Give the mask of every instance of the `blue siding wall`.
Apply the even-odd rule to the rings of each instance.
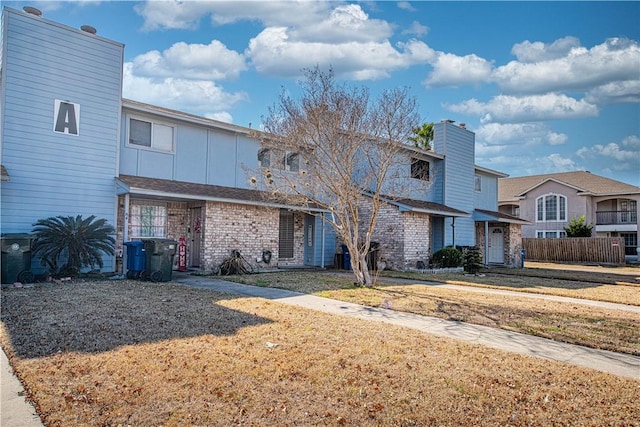
[[[122,174],[231,187],[250,188],[249,175],[256,175],[258,167],[257,156],[260,141],[248,137],[244,134],[216,128],[213,124],[209,126],[195,124],[181,120],[177,117],[169,121],[165,118],[146,112],[130,111],[124,108],[120,147],[120,173]],[[128,144],[128,134],[129,118],[132,116],[139,119],[170,124],[175,130],[174,152],[164,152]]]
[[[336,235],[334,227],[331,224],[324,222],[321,215],[317,215],[315,218],[315,232],[316,236],[315,243],[315,266],[322,266],[323,231],[324,233],[324,267],[333,265],[334,259],[334,255],[336,251]]]
[[[474,204],[475,208],[493,211],[498,211],[497,201],[498,199],[498,177],[486,175],[477,171],[476,174],[480,176],[481,180],[481,192],[474,191]]]
[[[421,157],[418,155],[413,155],[410,153],[402,153],[389,169],[387,182],[383,186],[382,193],[386,195],[409,198],[417,200],[429,201],[441,203],[442,193],[442,180],[439,175],[441,175],[443,162],[437,158],[430,158],[426,155],[424,159],[429,162],[429,169],[430,177],[429,181],[411,178],[411,159]]]
[[[177,140],[180,143],[176,145],[176,167],[175,180],[180,181],[199,183],[206,183],[207,171],[207,165],[208,133],[206,128],[191,126],[178,126],[177,131]]]
[[[2,184],[1,199],[2,233],[30,232],[33,223],[39,219],[59,215],[95,215],[116,226],[115,177],[117,173],[118,132],[121,107],[121,90],[123,45],[21,12],[5,8],[3,12],[2,105],[3,114],[1,160],[11,178]],[[54,132],[54,109],[55,99],[79,105],[79,132],[78,136]],[[113,271],[114,259],[105,259],[105,271]],[[36,273],[40,266],[34,262]]]
[[[445,154],[443,177],[443,204],[466,212],[472,213],[474,208],[475,138],[473,133],[452,123],[442,122],[435,124],[434,132],[434,151]],[[451,227],[454,221],[450,218],[445,219],[444,231],[445,235],[445,246],[454,244],[466,246],[475,244],[475,224],[471,217],[455,218],[455,227]]]

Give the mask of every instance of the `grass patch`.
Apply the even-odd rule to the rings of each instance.
[[[165,283],[153,284],[129,281],[110,281],[45,285],[3,291],[1,341],[39,414],[47,426],[92,425],[180,426],[191,425],[372,425],[384,426],[439,425],[633,425],[640,416],[637,398],[640,382],[556,362],[522,356],[442,338],[391,325],[329,315],[256,298],[242,298]]]
[[[578,345],[624,353],[640,355],[640,323],[637,313],[582,305],[520,297],[515,297],[422,285],[398,285],[389,277],[381,276],[374,288],[354,288],[351,276],[347,274],[296,271],[244,276],[229,277],[247,284],[255,284],[258,279],[263,286],[277,287],[375,307],[379,307],[500,328]],[[395,276],[419,278],[423,280],[437,279],[445,283],[523,291],[536,288],[534,282],[539,282],[539,278],[508,276],[489,274],[483,277],[454,274],[425,275],[418,273],[389,272]],[[577,297],[589,291],[594,293],[597,288],[562,288],[562,284],[568,284],[565,280],[546,279],[543,291],[537,293]],[[637,300],[640,293],[636,287],[609,285],[601,285],[606,288],[599,291],[608,294],[614,302],[629,304]],[[625,291],[616,293],[621,288]]]

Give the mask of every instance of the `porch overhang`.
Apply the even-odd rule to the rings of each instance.
[[[506,214],[501,212],[492,211],[480,209],[475,209],[473,214],[473,218],[475,222],[497,222],[515,224],[526,225],[531,224],[530,222],[511,215]]]
[[[382,200],[387,203],[397,206],[401,212],[414,212],[430,214],[434,216],[449,217],[471,217],[469,213],[437,203],[405,198],[389,198],[383,197]]]
[[[279,199],[267,192],[258,190],[219,186],[215,185],[193,183],[126,175],[120,175],[116,179],[117,195],[123,195],[138,196],[155,199],[189,201],[207,201],[285,209],[300,211],[324,213],[329,211],[320,207],[293,203],[283,198]]]

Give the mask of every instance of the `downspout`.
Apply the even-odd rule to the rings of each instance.
[[[321,235],[322,233],[321,242],[321,268],[325,269],[325,228],[324,224],[325,222],[324,217],[324,213],[322,213],[321,228]]]
[[[456,216],[452,217],[452,225],[451,223],[452,229],[452,246],[455,247],[455,220]]]
[[[128,241],[129,214],[130,210],[129,208],[130,202],[130,194],[126,193],[124,196],[123,234],[123,243]],[[127,251],[123,244],[122,268],[123,274],[126,277],[127,256],[128,256]]]
[[[484,246],[485,250],[483,251],[484,265],[486,266],[488,263],[488,255],[489,235],[488,231],[489,229],[488,225],[488,221],[485,221],[484,224],[485,233],[484,234],[484,241],[485,239]]]

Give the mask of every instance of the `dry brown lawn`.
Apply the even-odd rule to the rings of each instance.
[[[542,426],[600,425],[633,426],[640,420],[640,382],[552,361],[522,356],[433,336],[405,328],[324,314],[257,298],[242,298],[165,283],[155,284],[130,281],[106,281],[3,289],[2,296],[2,325],[0,339],[46,426],[227,426],[231,425],[282,426],[308,425],[443,426],[479,425]]]
[[[233,277],[229,278],[247,284],[288,289],[375,307],[382,307],[419,314],[489,326],[595,348],[640,355],[640,320],[637,312],[607,309],[577,304],[572,304],[521,297],[508,296],[454,289],[445,289],[429,285],[396,284],[391,277],[379,277],[374,288],[354,288],[350,274],[292,271],[287,272]],[[532,277],[487,273],[482,277],[459,274],[431,274],[390,272],[389,275],[426,280],[438,280],[444,283],[510,290],[525,291],[535,289],[538,293],[576,297],[603,292],[611,302],[640,305],[640,288],[635,286],[590,284],[588,289],[580,282]]]

